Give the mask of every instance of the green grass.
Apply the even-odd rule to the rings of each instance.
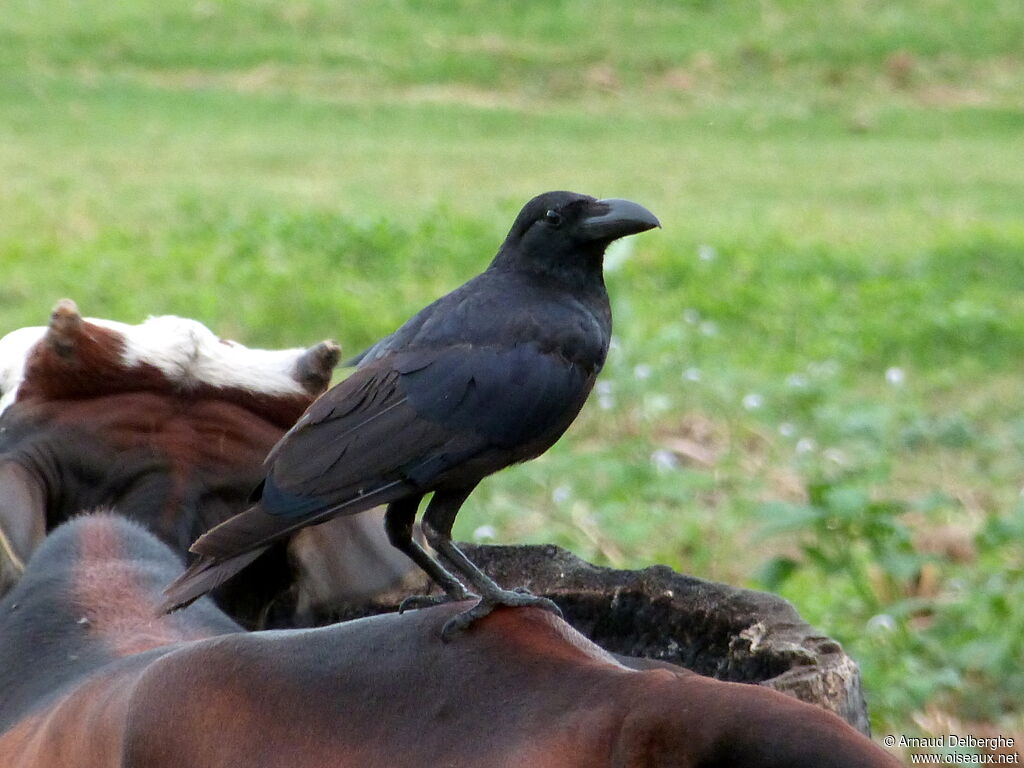
[[[463,538],[490,524],[501,541],[557,541],[594,560],[629,568],[659,561],[704,577],[775,588],[861,661],[877,731],[919,733],[943,718],[1024,731],[1019,661],[1024,583],[1019,494],[1024,468],[1020,387],[1024,355],[1024,19],[1018,0],[879,2],[607,2],[273,2],[111,3],[10,0],[0,25],[0,331],[43,322],[55,299],[71,295],[87,314],[135,322],[156,312],[195,316],[223,334],[257,345],[296,345],[334,336],[352,353],[485,266],[522,202],[555,187],[637,199],[658,213],[666,228],[631,240],[608,273],[618,341],[603,375],[604,391],[550,455],[487,481],[467,505],[456,530]],[[887,383],[887,370],[903,371],[902,384]]]

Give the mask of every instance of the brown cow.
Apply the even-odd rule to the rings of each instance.
[[[145,525],[184,558],[195,537],[245,508],[252,490],[262,478],[262,462],[268,451],[328,384],[340,351],[331,341],[307,349],[258,350],[220,339],[199,322],[177,317],[154,317],[139,325],[82,318],[73,302],[64,299],[54,310],[48,327],[20,329],[0,339],[0,594],[16,580],[26,559],[48,530],[80,511],[106,505]],[[324,604],[362,598],[396,586],[407,576],[418,585],[424,579],[387,541],[378,512],[354,520],[333,522],[297,538],[288,546],[293,565],[287,564],[284,546],[268,554],[255,572],[219,594],[230,612],[252,624],[298,576],[296,603],[305,614]],[[346,564],[346,570],[312,578],[318,563],[326,560]]]
[[[721,682],[682,671],[629,669],[547,612],[529,608],[498,610],[449,643],[441,641],[441,626],[465,605],[455,604],[365,619],[318,629],[244,633],[206,599],[170,617],[153,615],[164,583],[181,569],[173,554],[147,532],[118,516],[82,516],[54,532],[34,555],[22,580],[0,605],[0,765],[29,768],[420,768],[424,766],[508,768],[697,768],[702,766],[877,767],[896,765],[892,757],[830,713],[761,687]]]

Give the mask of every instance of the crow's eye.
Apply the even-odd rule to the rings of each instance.
[[[546,212],[545,217],[546,222],[551,225],[557,227],[562,223],[562,216],[556,211],[551,209]]]

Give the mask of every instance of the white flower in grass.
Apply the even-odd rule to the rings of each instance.
[[[658,472],[664,473],[672,471],[678,468],[679,464],[678,457],[671,451],[664,449],[657,449],[651,454],[650,459],[654,465]]]
[[[718,325],[712,321],[708,320],[700,323],[699,329],[701,334],[705,336],[710,337],[717,335],[718,331]]]
[[[647,364],[639,364],[634,367],[634,375],[636,379],[641,381],[649,379],[651,376],[653,371],[651,366]]]
[[[866,624],[866,628],[870,633],[894,632],[897,628],[896,620],[890,614],[878,614],[871,617]]]
[[[700,244],[698,247],[698,258],[702,261],[709,262],[714,260],[718,254],[716,249],[712,246],[708,244]]]
[[[566,484],[564,484],[556,487],[552,492],[552,501],[556,504],[561,505],[567,502],[571,499],[573,494],[571,486]]]
[[[702,373],[700,369],[695,367],[687,367],[682,374],[682,379],[691,382],[696,382],[700,381],[702,377]]]
[[[812,438],[808,437],[804,437],[799,439],[796,445],[796,449],[797,453],[804,454],[812,452],[817,448],[816,441]]]
[[[497,531],[495,527],[491,525],[481,525],[473,531],[472,537],[474,541],[479,542],[492,541],[497,538]]]
[[[683,318],[686,323],[693,325],[700,322],[700,315],[699,311],[693,308],[686,308],[683,312]]]
[[[795,373],[788,376],[785,383],[790,389],[802,389],[807,387],[809,383],[808,378],[802,374]]]
[[[901,386],[905,383],[906,377],[905,371],[901,368],[897,367],[889,367],[885,373],[885,380],[891,385],[896,387]]]
[[[783,422],[778,427],[778,433],[784,437],[793,437],[796,433],[796,429],[795,425],[789,422]]]
[[[749,393],[743,397],[742,402],[743,407],[748,410],[757,410],[764,406],[764,397],[757,393]]]

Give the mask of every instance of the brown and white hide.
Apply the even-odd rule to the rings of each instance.
[[[13,584],[47,531],[83,511],[107,506],[144,525],[185,559],[189,545],[204,531],[243,510],[263,474],[262,462],[270,449],[329,383],[340,349],[328,340],[306,349],[262,350],[221,339],[198,321],[172,316],[153,317],[138,325],[82,317],[72,300],[60,301],[46,326],[19,329],[0,339],[0,595]],[[275,612],[274,622],[288,624],[292,606],[299,604],[307,622],[310,609],[362,598],[393,587],[415,572],[410,563],[396,557],[384,534],[379,512],[338,520],[290,541],[290,554],[278,546],[218,594],[224,607],[250,625]],[[338,563],[329,571],[315,569],[315,563]]]

